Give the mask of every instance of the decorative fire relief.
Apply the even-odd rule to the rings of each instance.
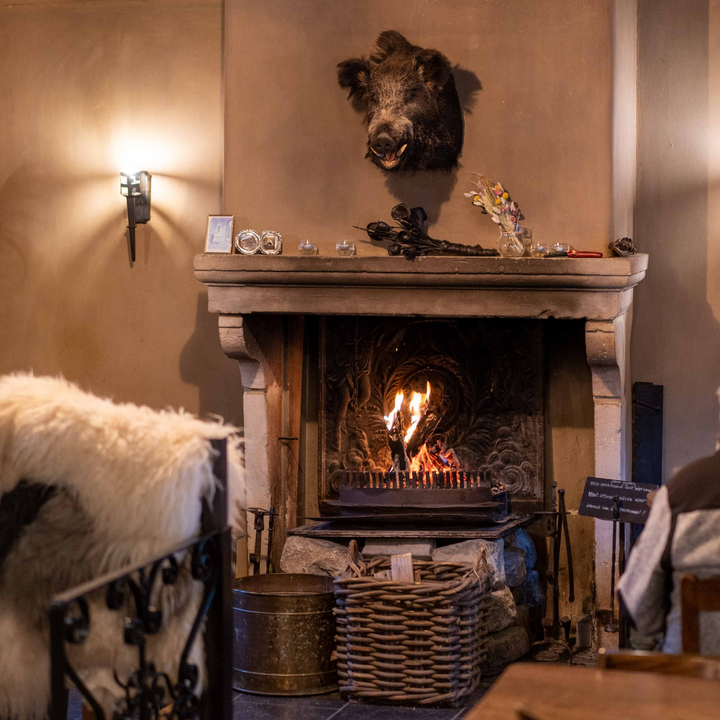
[[[324,318],[321,325],[320,503],[327,512],[327,501],[337,499],[339,486],[350,472],[410,472],[422,478],[428,473],[455,471],[488,477],[494,485],[502,485],[509,492],[512,512],[527,512],[542,507],[544,492],[543,332],[540,322],[529,320],[421,319],[399,318]]]

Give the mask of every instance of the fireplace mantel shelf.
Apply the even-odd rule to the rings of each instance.
[[[339,257],[257,256],[202,254],[194,258],[195,277],[209,287],[209,311],[225,315],[244,315],[256,313],[307,314],[462,316],[489,317],[585,318],[591,320],[609,320],[625,313],[631,301],[633,287],[644,278],[649,256],[640,254],[626,258],[574,259],[423,257],[412,262],[400,257]]]

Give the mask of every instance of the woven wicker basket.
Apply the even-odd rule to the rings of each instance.
[[[349,700],[359,702],[379,701],[418,705],[459,702],[479,685],[481,664],[485,656],[485,638],[487,631],[490,574],[482,552],[475,566],[448,562],[413,561],[414,569],[420,576],[420,582],[404,583],[375,578],[374,574],[390,568],[389,557],[379,557],[365,563],[357,551],[357,544],[353,540],[350,547],[352,576],[335,579],[337,634],[337,659],[341,693]]]

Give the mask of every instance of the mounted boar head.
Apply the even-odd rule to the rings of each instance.
[[[463,117],[449,61],[441,52],[413,45],[397,31],[385,31],[379,35],[374,52],[370,56],[346,60],[338,64],[338,83],[347,90],[355,108],[365,111],[368,127],[367,158],[385,171],[451,169],[456,166],[463,142]]]

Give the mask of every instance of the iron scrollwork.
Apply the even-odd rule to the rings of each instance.
[[[200,675],[199,668],[189,661],[191,650],[208,619],[210,608],[217,593],[222,573],[222,542],[225,531],[219,531],[187,542],[140,566],[129,567],[68,591],[54,598],[51,609],[51,653],[53,706],[52,720],[58,720],[61,715],[60,704],[56,699],[64,692],[65,676],[71,680],[94,711],[97,720],[106,720],[105,711],[67,658],[65,644],[80,645],[86,642],[92,630],[91,604],[88,598],[105,588],[104,603],[109,610],[126,614],[123,629],[124,644],[137,648],[137,668],[122,680],[114,670],[115,680],[125,695],[115,703],[112,720],[156,720],[162,714],[172,720],[198,720],[201,708],[197,690]],[[176,585],[184,564],[188,564],[191,578],[203,584],[203,595],[190,632],[184,644],[175,681],[147,657],[147,637],[163,630],[163,612],[157,605],[162,586]],[[177,558],[185,555],[185,559],[180,563]],[[171,704],[169,714],[165,709]]]

